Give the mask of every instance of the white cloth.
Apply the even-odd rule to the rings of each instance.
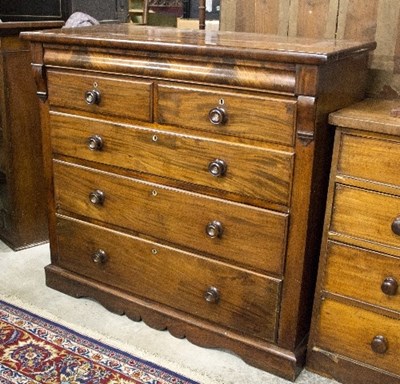
[[[95,25],[99,24],[99,21],[87,14],[82,12],[75,12],[68,18],[63,28],[71,28],[89,26]]]

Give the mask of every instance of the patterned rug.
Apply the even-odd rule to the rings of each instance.
[[[56,384],[197,384],[199,383],[150,362],[141,359],[87,337],[68,328],[10,304],[0,300],[0,384],[33,384],[37,383]]]

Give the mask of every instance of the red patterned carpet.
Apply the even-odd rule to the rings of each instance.
[[[57,384],[196,384],[197,382],[156,365],[96,341],[72,330],[0,300],[0,383],[9,384],[33,384],[38,383]]]

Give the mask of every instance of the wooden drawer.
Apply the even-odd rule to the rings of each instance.
[[[288,206],[291,186],[294,153],[275,151],[251,146],[204,139],[204,138],[159,131],[132,126],[113,124],[91,119],[84,119],[68,115],[53,113],[51,117],[53,152],[88,160],[121,167],[182,181],[253,198],[265,200]],[[88,140],[95,137],[101,138],[102,146],[100,150],[89,150]],[[226,167],[226,171],[220,177],[212,175],[208,168],[214,164],[218,171]]]
[[[48,82],[49,102],[51,106],[78,110],[101,115],[106,115],[142,121],[152,121],[152,82],[148,81],[137,81],[124,77],[82,74],[78,72],[64,72],[56,70],[50,70],[47,72]],[[98,101],[91,104],[86,103],[85,93],[95,91],[99,92],[100,96]]]
[[[55,161],[54,166],[55,195],[57,208],[129,229],[160,239],[218,256],[237,263],[281,275],[285,250],[288,216],[270,211],[167,187],[92,169]],[[89,199],[89,194],[100,189],[105,195],[103,204],[92,204]],[[223,229],[222,234],[213,238],[206,234],[207,225],[210,232],[218,233],[218,226],[217,222],[221,223]]]
[[[59,263],[62,267],[101,282],[172,307],[190,314],[232,329],[271,341],[275,339],[280,290],[280,280],[273,279],[257,274],[249,273],[241,269],[158,244],[133,237],[75,220],[61,219],[57,225],[58,231]],[[97,263],[92,260],[98,249],[106,252],[106,261],[98,256]],[[210,287],[214,287],[214,295],[210,295],[209,301],[205,300],[205,293]]]
[[[397,159],[400,158],[400,142],[386,139],[351,135],[352,134],[342,134],[341,139],[341,149],[338,162],[338,173],[357,178],[369,180],[376,182],[400,186],[400,182],[398,174],[398,166]]]
[[[353,237],[370,242],[378,243],[394,247],[400,247],[400,237],[394,233],[391,228],[393,222],[400,213],[400,198],[395,196],[346,186],[341,184],[336,184],[333,206],[333,213],[330,226],[330,231],[342,235]]]
[[[347,296],[359,300],[375,305],[398,311],[400,312],[400,293],[397,286],[400,281],[400,258],[391,257],[383,254],[341,244],[334,242],[328,242],[326,271],[324,277],[324,290],[341,295]],[[386,288],[382,289],[383,284]]]
[[[243,137],[251,139],[275,142],[292,146],[294,142],[296,103],[295,99],[283,99],[251,95],[230,93],[218,90],[210,91],[204,89],[167,85],[158,85],[157,121],[162,124],[168,124],[221,134]],[[212,124],[209,117],[210,111],[217,108],[224,109],[225,122],[221,124]]]
[[[325,299],[321,304],[321,311],[317,326],[318,330],[317,343],[318,347],[332,352],[336,355],[341,355],[378,368],[400,375],[399,353],[400,347],[400,319],[391,318],[359,308],[331,300]],[[371,344],[376,336],[383,336],[387,342],[387,349],[385,353],[377,353],[372,350]]]

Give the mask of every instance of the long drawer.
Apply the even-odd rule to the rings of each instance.
[[[322,303],[320,317],[317,325],[318,329],[317,344],[319,348],[334,352],[335,355],[341,355],[378,368],[392,372],[400,376],[399,352],[400,348],[400,320],[395,318],[386,317],[379,314],[331,300],[325,299]]]
[[[156,121],[161,124],[167,124],[226,135],[238,136],[256,140],[269,141],[292,146],[294,142],[296,103],[294,99],[288,99],[251,95],[231,93],[224,91],[172,85],[160,84],[157,88],[157,114]]]
[[[247,272],[241,269],[158,244],[78,221],[65,218],[60,218],[57,224],[58,231],[59,265],[74,272],[145,298],[164,304],[192,315],[229,328],[271,341],[275,340],[281,280],[268,278],[261,275]]]
[[[400,292],[397,285],[400,281],[400,258],[392,257],[387,255],[334,242],[328,242],[326,271],[324,277],[324,289],[330,292],[363,301],[370,304],[398,311],[400,312]]]
[[[400,214],[400,197],[347,186],[340,184],[336,184],[333,206],[334,210],[331,221],[329,231],[363,240],[393,247],[400,247],[400,236],[393,232],[392,226]]]
[[[53,152],[65,155],[153,174],[236,194],[261,199],[288,206],[292,179],[294,153],[269,150],[258,147],[205,139],[200,137],[184,135],[148,129],[130,125],[112,124],[100,120],[86,119],[70,115],[52,113],[51,118]]]
[[[51,107],[59,107],[87,112],[105,116],[112,116],[142,121],[152,121],[152,102],[153,86],[151,81],[141,81],[130,79],[126,77],[108,76],[102,74],[90,75],[71,71],[47,70],[49,102]]]
[[[188,192],[96,170],[62,162],[54,161],[55,200],[59,209],[125,228],[160,239],[207,253],[248,266],[281,275],[285,250],[288,215]]]

